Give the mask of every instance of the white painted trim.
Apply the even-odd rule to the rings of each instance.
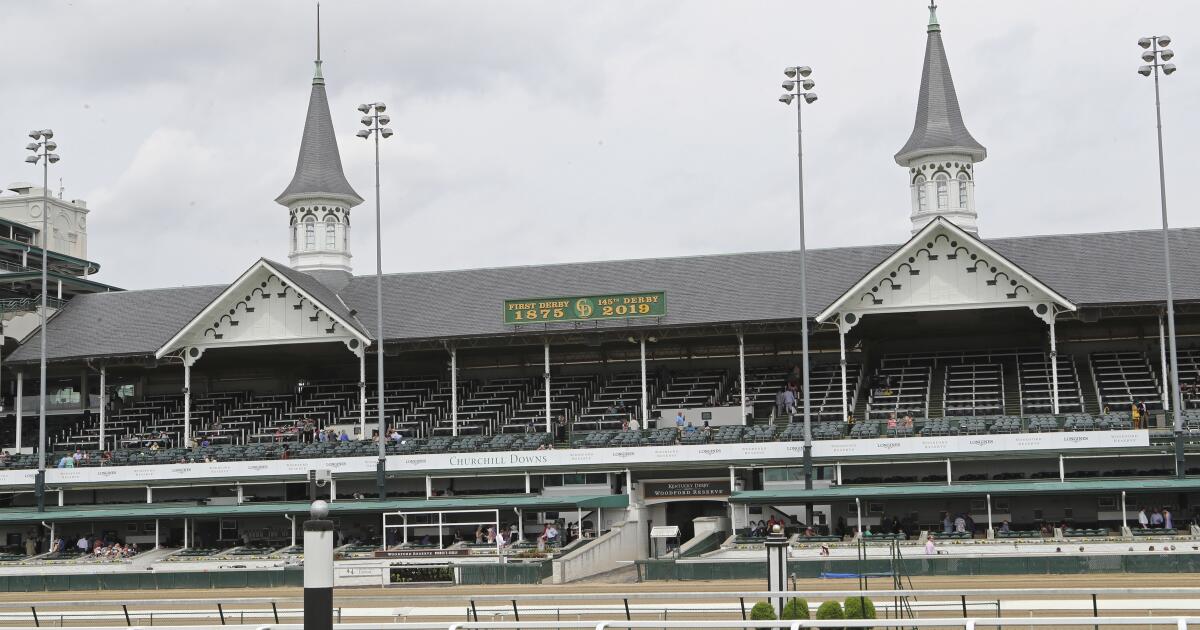
[[[184,337],[212,316],[218,304],[235,293],[235,289],[256,272],[262,269],[268,270],[303,298],[316,305],[329,317],[365,345],[370,345],[371,339],[357,330],[355,326],[331,311],[325,304],[291,281],[272,264],[265,259],[260,259],[230,284],[199,313],[186,324],[169,340],[155,352],[155,358],[160,359],[176,349]],[[255,345],[267,345],[279,343],[278,339],[261,342],[237,342],[222,344],[192,344],[197,346],[216,347],[243,347]],[[301,343],[305,341],[288,339],[286,343]],[[340,340],[345,337],[335,337],[327,340]]]
[[[921,231],[914,235],[887,258],[868,271],[861,279],[815,317],[817,323],[824,322],[841,310],[850,299],[864,291],[880,271],[897,265],[901,259],[912,255],[913,245],[927,239],[939,228],[944,229],[953,236],[971,243],[982,253],[1001,261],[1010,267],[1035,288],[1041,291],[1065,309],[1071,311],[1077,310],[1077,306],[1042,283],[1018,265],[994,250],[976,236],[960,228],[950,221],[942,217],[937,217],[926,225]],[[1023,301],[998,304],[976,304],[948,305],[919,309],[924,311],[954,310],[988,308],[999,306],[1025,306],[1030,302]],[[918,309],[910,308],[890,310],[890,312],[913,312]],[[887,307],[869,310],[873,313],[889,312]]]

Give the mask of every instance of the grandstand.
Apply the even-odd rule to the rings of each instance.
[[[1014,553],[1014,540],[1038,553],[1086,540],[1113,555],[1137,540],[1200,544],[1200,390],[1200,279],[1183,273],[1175,287],[1180,370],[1189,409],[1171,411],[1165,346],[1159,334],[1165,296],[1160,272],[1153,264],[1080,264],[1130,250],[1157,261],[1162,235],[1148,231],[997,238],[979,236],[974,208],[975,165],[987,157],[943,92],[930,102],[930,75],[951,86],[939,34],[933,29],[914,134],[896,159],[910,175],[913,232],[903,243],[810,250],[807,314],[794,291],[798,252],[767,252],[384,275],[383,338],[376,337],[375,277],[352,275],[344,222],[361,199],[343,175],[322,76],[314,79],[295,177],[277,201],[288,209],[289,265],[262,258],[224,285],[124,291],[63,280],[65,301],[45,330],[55,400],[46,447],[48,470],[39,478],[35,413],[40,330],[3,356],[0,475],[0,568],[84,563],[70,539],[139,544],[137,557],[102,564],[114,571],[218,571],[234,562],[276,572],[300,560],[295,534],[311,500],[328,499],[337,527],[339,564],[354,569],[452,568],[456,580],[571,581],[652,556],[657,526],[679,527],[672,550],[681,561],[755,565],[768,519],[785,523],[795,556],[818,563],[821,543],[847,558],[861,542],[919,546],[929,536],[953,546],[947,554],[985,559]],[[1200,228],[1176,228],[1169,235],[1185,270],[1200,262]],[[809,374],[801,375],[801,317],[811,320]],[[64,258],[56,272],[84,274],[93,264]],[[12,241],[32,238],[29,231],[0,221]],[[1156,527],[1140,527],[1143,509],[1165,520]],[[484,524],[455,520],[472,511],[491,514]]]

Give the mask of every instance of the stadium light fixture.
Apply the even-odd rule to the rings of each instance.
[[[789,80],[781,84],[787,92],[778,99],[786,105],[796,104],[796,116],[799,229],[799,264],[798,268],[800,301],[798,316],[801,322],[802,376],[803,418],[804,436],[803,457],[804,489],[811,489],[813,484],[812,442],[808,315],[806,267],[805,219],[803,172],[802,115],[803,105],[816,102],[816,94],[810,91],[816,83],[808,78],[813,71],[807,66],[791,66],[784,69],[784,74]],[[811,526],[813,519],[811,505],[806,508],[806,524]]]
[[[59,156],[53,152],[59,147],[52,139],[55,133],[49,129],[30,131],[28,136],[36,142],[26,144],[26,149],[33,153],[25,158],[25,162],[36,165],[40,161],[43,167],[41,247],[42,251],[40,318],[39,338],[40,342],[39,359],[39,434],[37,450],[38,456],[38,467],[35,479],[35,495],[37,510],[41,513],[45,508],[46,447],[47,443],[46,430],[47,350],[48,286],[47,270],[48,266],[48,222],[50,199],[48,188],[48,166],[59,161]]]
[[[378,500],[386,500],[386,450],[387,436],[385,423],[384,402],[385,389],[384,382],[384,336],[383,323],[384,319],[382,283],[382,256],[379,139],[393,136],[392,130],[383,126],[390,122],[390,118],[381,114],[386,110],[386,105],[380,102],[368,104],[362,104],[357,109],[364,114],[361,121],[367,128],[358,131],[357,136],[364,139],[374,137],[375,163],[376,221],[376,305],[377,381],[378,443],[377,480]]]
[[[1186,476],[1186,462],[1184,453],[1182,399],[1179,379],[1173,293],[1173,279],[1171,263],[1168,214],[1166,195],[1159,71],[1166,76],[1174,73],[1176,65],[1164,62],[1174,56],[1174,52],[1165,47],[1171,43],[1171,37],[1163,35],[1139,38],[1138,45],[1144,49],[1141,58],[1150,64],[1139,68],[1139,74],[1154,77],[1154,86],[1161,216],[1164,253],[1165,295],[1165,310],[1169,348],[1170,373],[1166,383],[1174,416],[1173,428],[1174,432],[1176,477]]]

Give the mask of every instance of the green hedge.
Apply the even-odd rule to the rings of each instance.
[[[495,563],[463,564],[459,566],[459,583],[469,585],[492,584],[538,584],[543,580],[550,577],[552,573],[552,563],[547,561],[532,563],[520,563],[516,562],[503,564]]]
[[[0,576],[0,592],[91,591],[121,591],[144,590],[193,589],[303,587],[303,571],[299,569],[278,570],[235,570],[183,572],[162,572],[93,574],[73,573],[58,575],[40,575]]]
[[[1019,557],[956,558],[945,556],[903,558],[903,572],[911,576],[1013,575],[1074,575],[1096,573],[1200,573],[1200,555],[1191,554],[1124,555],[1096,556],[1069,555],[1065,554]],[[638,561],[639,580],[689,580],[766,579],[765,556],[763,561],[713,562],[678,562],[674,560],[656,560]],[[799,578],[818,578],[823,573],[889,573],[892,566],[887,559],[861,561],[859,560],[792,561],[787,569]]]

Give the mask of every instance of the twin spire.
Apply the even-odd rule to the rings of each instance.
[[[363,200],[354,190],[345,177],[330,113],[321,65],[320,46],[319,5],[318,6],[317,51],[312,88],[295,173],[290,183],[275,201],[286,206],[306,198],[334,199],[352,206],[360,204]]]
[[[927,42],[914,126],[908,141],[895,155],[895,162],[906,167],[914,160],[928,155],[949,153],[969,155],[973,161],[978,162],[986,158],[986,149],[970,135],[963,121],[941,36],[941,31],[936,14],[936,3],[929,6],[930,15],[927,30]]]

